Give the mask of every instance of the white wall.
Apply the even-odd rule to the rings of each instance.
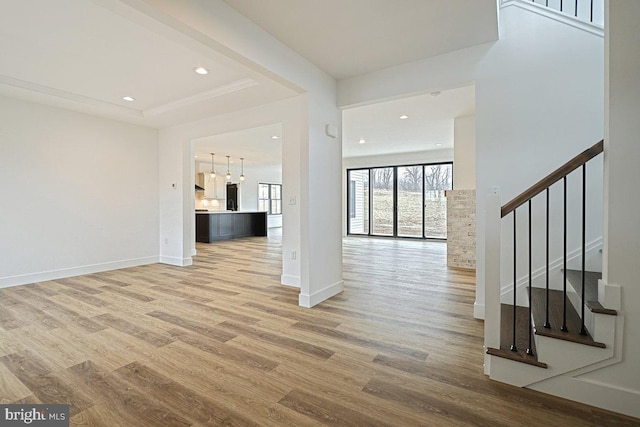
[[[594,399],[604,400],[611,409],[620,410],[620,406],[626,404],[626,413],[640,417],[640,364],[640,262],[640,227],[638,223],[638,213],[640,209],[639,191],[636,184],[640,182],[640,147],[637,142],[640,129],[640,59],[639,51],[640,35],[637,30],[637,24],[640,20],[640,3],[635,0],[617,0],[606,2],[607,32],[605,36],[608,61],[606,85],[607,92],[607,113],[605,149],[605,215],[606,219],[603,280],[608,284],[621,286],[622,304],[620,314],[624,320],[624,335],[622,341],[621,363],[580,377],[588,385],[594,385],[618,392],[614,394],[599,393]]]
[[[501,40],[492,47],[476,69],[476,138],[477,196],[477,267],[478,305],[483,305],[485,200],[492,187],[498,185],[504,204],[583,150],[603,138],[604,49],[603,38],[513,6],[501,9]],[[587,242],[602,236],[602,185],[600,160],[589,165],[590,178],[589,183]],[[568,247],[570,252],[579,246],[580,177],[575,175],[569,179],[569,220]],[[558,218],[551,226],[550,236],[562,236],[560,188],[556,186],[552,189],[551,218]],[[512,230],[511,218],[503,221],[503,265],[510,266]],[[543,266],[544,258],[544,232],[534,233],[533,269]],[[534,202],[534,229],[543,230],[544,212],[543,200],[537,198]],[[526,245],[526,212],[519,211],[518,243],[521,248]],[[561,246],[557,240],[551,242],[551,262],[561,257]],[[526,275],[526,257],[520,257],[518,267],[518,277]],[[513,274],[504,267],[502,281],[508,284]]]
[[[453,184],[454,190],[471,190],[476,188],[476,123],[475,116],[465,116],[454,118],[454,157]]]
[[[2,205],[0,212],[0,286],[28,283],[158,261],[158,151],[156,130],[7,98],[0,96],[0,116],[2,120],[0,131],[0,198]]]
[[[419,164],[427,163],[450,162],[454,160],[454,154],[452,149],[440,149],[427,151],[404,153],[396,153],[385,155],[381,155],[344,158],[342,162],[344,170],[348,169],[384,166],[397,166]]]
[[[397,99],[416,94],[422,94],[430,92],[467,86],[474,83],[475,77],[475,69],[494,44],[493,42],[478,46],[388,68],[363,75],[338,81],[338,106],[342,108],[352,107],[390,99]]]

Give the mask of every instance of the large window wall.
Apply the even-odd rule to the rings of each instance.
[[[353,169],[347,170],[347,234],[396,237],[446,239],[446,202],[444,191],[452,189],[452,162],[444,163]]]

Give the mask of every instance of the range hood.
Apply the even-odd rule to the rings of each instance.
[[[198,172],[195,176],[195,191],[205,191],[205,183],[204,174]]]

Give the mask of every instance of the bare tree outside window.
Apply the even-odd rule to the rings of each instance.
[[[400,186],[402,190],[411,191],[421,191],[422,185],[422,166],[409,166],[404,168],[404,173],[400,182]]]
[[[444,193],[443,191],[451,188],[451,168],[447,166],[439,165],[425,167],[425,190],[432,193],[433,196],[438,197],[443,197]]]
[[[384,189],[388,190],[392,189],[393,183],[392,184],[393,178],[393,168],[380,168],[375,170],[375,177],[374,175],[375,183],[375,188],[380,189]]]
[[[374,190],[372,196],[372,233],[378,235],[393,235],[393,195],[394,167],[386,167],[384,168],[376,168],[372,170],[374,179]]]
[[[446,199],[443,192],[452,188],[452,163],[441,163],[356,169],[348,171],[348,189],[349,201],[348,208],[349,234],[367,234],[379,236],[446,238]],[[397,180],[397,188],[394,188],[394,180]]]

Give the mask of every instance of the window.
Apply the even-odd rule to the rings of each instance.
[[[262,211],[267,211],[271,215],[277,215],[282,214],[282,184],[266,184],[260,183],[258,190],[258,208]]]
[[[446,239],[447,235],[445,190],[452,189],[452,162],[431,164],[419,164],[356,169],[347,170],[347,233],[376,236]]]
[[[369,209],[370,205],[369,196],[369,179],[370,173],[369,169],[362,169],[360,170],[349,170],[348,175],[349,187],[347,188],[348,196],[348,207],[349,215],[347,224],[349,234],[369,234]]]
[[[356,216],[356,181],[354,180],[350,180],[349,183],[350,187],[349,188],[349,206],[350,218],[355,218]]]

